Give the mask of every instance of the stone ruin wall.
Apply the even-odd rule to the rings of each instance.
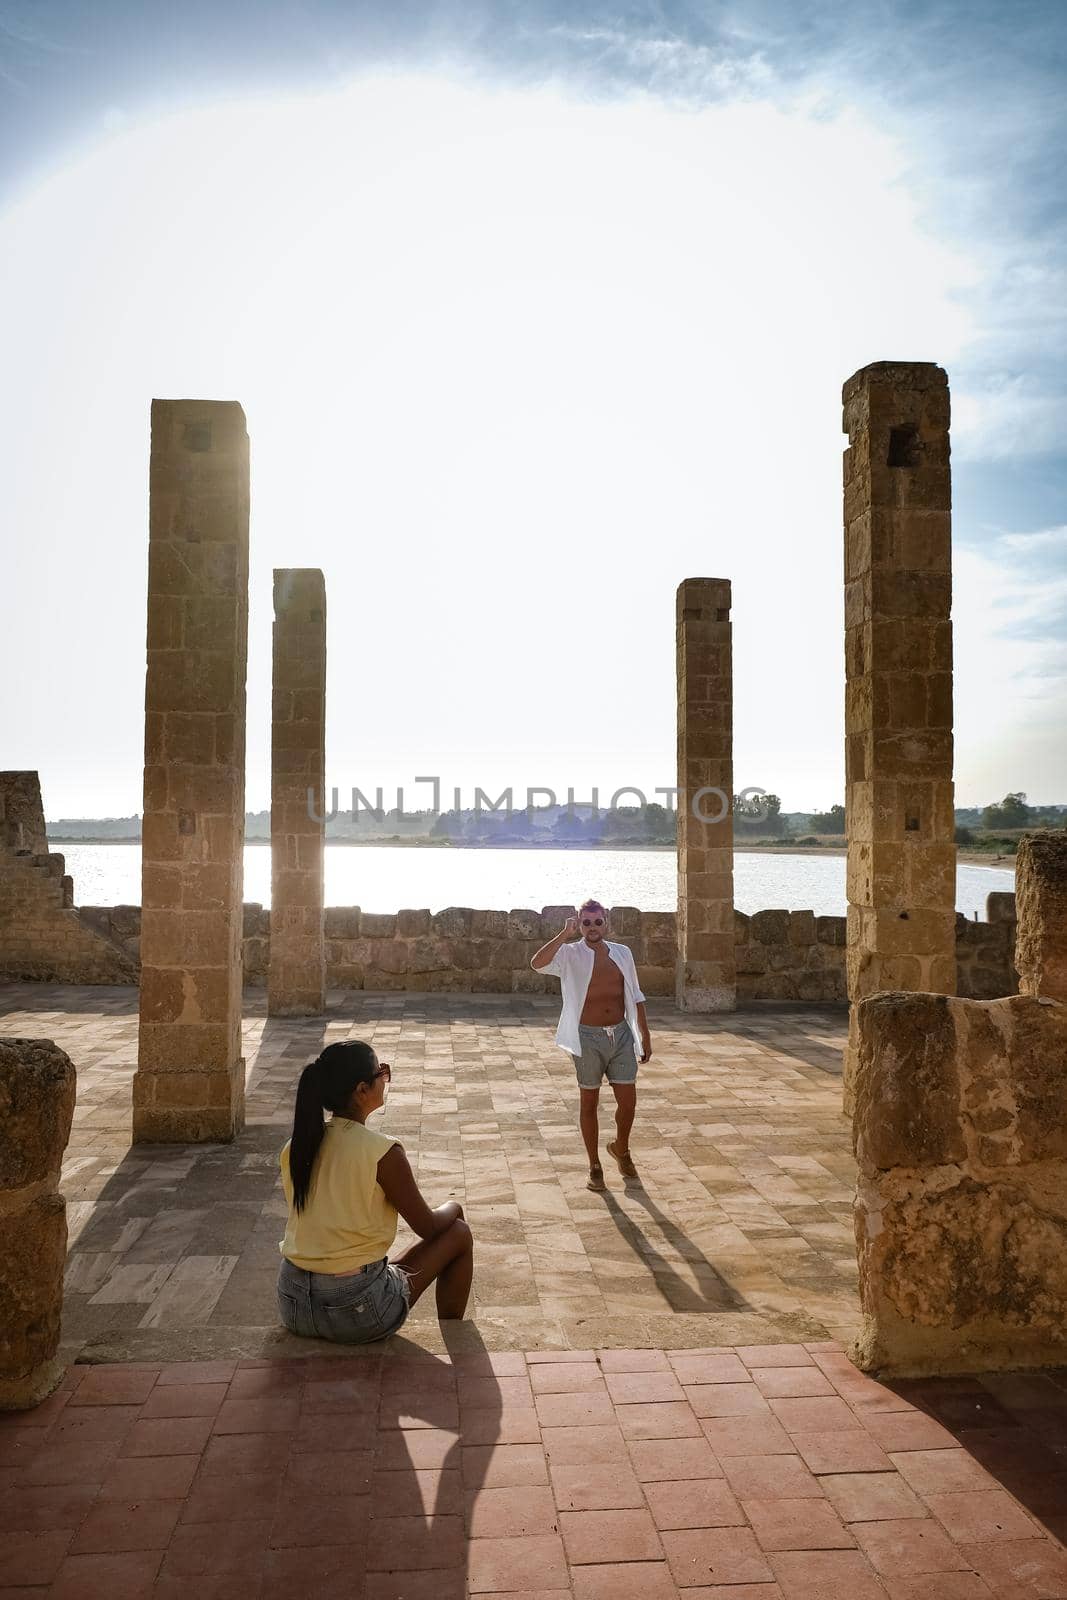
[[[554,993],[559,985],[529,969],[529,957],[560,928],[573,908],[497,911],[451,908],[432,915],[428,910],[403,910],[394,914],[365,913],[355,906],[326,909],[327,985],[332,988],[491,993]],[[739,1002],[762,1001],[845,1004],[846,917],[816,915],[811,911],[766,910],[749,916],[735,911],[737,989]],[[986,922],[957,917],[957,951],[960,997],[991,1000],[1015,992],[1018,981],[1012,966],[1015,937],[1014,894],[996,893],[988,896]],[[612,935],[632,947],[645,991],[651,998],[674,995],[675,914],[616,907],[611,911]],[[270,913],[258,904],[244,905],[244,978],[251,987],[265,984],[269,967]],[[141,908],[134,906],[83,908],[81,916],[137,959]]]
[[[137,983],[139,961],[124,940],[113,937],[107,924],[73,907],[73,881],[66,875],[64,856],[48,851],[40,787],[36,772],[0,772],[0,979],[102,984]]]

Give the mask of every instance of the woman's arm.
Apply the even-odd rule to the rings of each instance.
[[[424,1241],[434,1238],[464,1214],[459,1203],[453,1199],[431,1210],[419,1189],[402,1145],[396,1143],[381,1159],[377,1165],[377,1179],[387,1198],[415,1233]]]

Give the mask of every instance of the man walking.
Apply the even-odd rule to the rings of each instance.
[[[580,1127],[589,1161],[588,1189],[601,1193],[606,1187],[599,1159],[598,1103],[602,1078],[606,1076],[615,1096],[617,1138],[607,1146],[624,1178],[638,1177],[629,1150],[629,1138],[635,1115],[638,1060],[635,1047],[640,1037],[642,1065],[650,1059],[652,1051],[643,995],[630,948],[606,938],[607,912],[596,900],[587,900],[560,932],[531,958],[532,969],[561,979],[562,1013],[554,1042],[573,1056],[580,1093]]]

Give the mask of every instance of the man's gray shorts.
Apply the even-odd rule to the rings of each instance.
[[[610,1084],[632,1084],[636,1082],[638,1064],[632,1031],[626,1020],[609,1027],[579,1024],[579,1033],[583,1048],[581,1057],[573,1056],[579,1087],[586,1089],[599,1089],[605,1073]]]

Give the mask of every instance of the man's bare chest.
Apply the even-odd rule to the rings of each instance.
[[[587,991],[586,1000],[614,999],[622,997],[624,988],[623,974],[618,966],[607,953],[598,951],[595,957]]]

